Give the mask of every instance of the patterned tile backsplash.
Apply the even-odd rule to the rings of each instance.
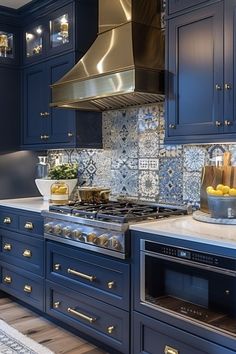
[[[54,150],[47,151],[50,162],[58,154],[62,155],[63,162],[79,162],[79,181],[87,180],[87,185],[96,185],[110,187],[114,196],[124,196],[137,198],[148,201],[158,201],[166,203],[182,203],[189,202],[197,206],[199,202],[201,174],[201,170],[204,165],[209,163],[211,159],[227,150],[236,153],[236,145],[227,144],[221,145],[164,145],[164,113],[162,104],[130,109],[122,111],[103,112],[103,150],[85,150],[79,149],[58,151]]]

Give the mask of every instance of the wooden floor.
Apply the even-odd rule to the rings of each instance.
[[[88,343],[84,340],[57,326],[42,317],[41,317],[29,310],[7,298],[0,298],[0,319],[1,319],[16,329],[57,354],[106,354],[105,352]]]

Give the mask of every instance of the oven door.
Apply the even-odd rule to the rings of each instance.
[[[141,302],[149,307],[190,319],[197,322],[227,333],[236,336],[236,271],[220,269],[208,265],[196,263],[192,261],[180,259],[165,255],[156,254],[146,251],[141,251],[141,271],[140,275],[141,297]]]

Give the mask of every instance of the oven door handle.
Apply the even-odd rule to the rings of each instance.
[[[210,271],[217,273],[234,277],[236,277],[236,271],[230,270],[224,268],[224,269],[213,266],[207,264],[203,264],[197,263],[193,261],[180,259],[181,258],[177,258],[167,255],[162,255],[158,254],[158,255],[152,252],[145,251],[145,252],[142,251],[143,254],[146,255],[164,260],[167,260],[176,263],[192,267],[205,270]]]

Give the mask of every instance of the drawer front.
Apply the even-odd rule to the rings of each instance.
[[[43,235],[43,218],[41,217],[37,217],[31,216],[29,213],[29,216],[20,216],[19,219],[19,230],[25,233],[30,235],[33,234]]]
[[[1,260],[10,264],[12,264],[39,275],[44,276],[44,241],[27,236],[19,233],[2,230],[1,233]]]
[[[19,224],[19,216],[16,214],[11,212],[5,211],[0,211],[0,227],[8,229],[17,229]]]
[[[82,252],[72,247],[67,247],[56,244],[57,243],[47,242],[47,278],[55,282],[59,282],[63,285],[80,292],[96,298],[118,307],[129,310],[129,289],[130,269],[129,264],[125,264],[121,262],[105,259],[100,256],[95,256],[83,251]]]
[[[202,5],[209,2],[209,0],[169,0],[168,2],[168,6],[169,14],[173,14],[173,13],[194,7],[198,5]]]
[[[133,337],[133,353],[136,354],[190,354],[232,354],[236,352],[208,341],[200,338],[171,326],[138,313],[134,313],[133,318],[133,324],[134,328]]]
[[[68,289],[48,281],[46,281],[46,312],[56,318],[66,323],[111,347],[123,353],[129,353],[129,313],[77,292],[71,291],[68,292]]]
[[[44,311],[44,282],[43,278],[41,278],[28,272],[19,269],[1,262],[2,268],[1,281],[0,288],[4,291],[29,304],[40,310]]]

